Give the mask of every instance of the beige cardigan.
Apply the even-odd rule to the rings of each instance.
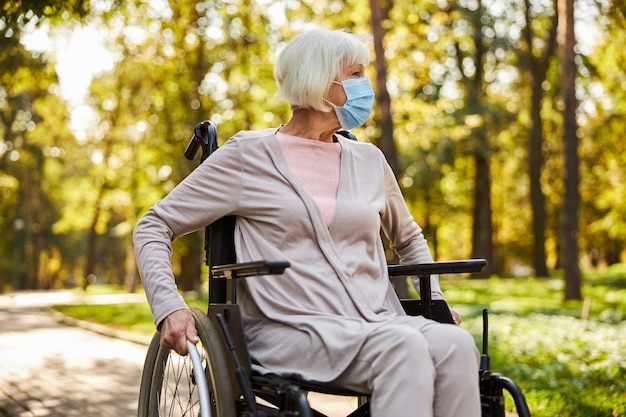
[[[262,372],[291,373],[295,371],[307,378],[322,381],[331,381],[347,366],[367,337],[370,329],[404,313],[388,279],[385,254],[380,235],[381,226],[402,263],[432,262],[432,257],[420,229],[409,213],[394,175],[380,150],[371,144],[357,142],[339,137],[341,152],[340,180],[335,215],[328,229],[316,204],[290,173],[275,136],[276,128],[253,132],[240,132],[226,143],[143,216],[134,231],[135,250],[143,283],[156,323],[185,305],[176,288],[170,261],[172,241],[179,236],[195,231],[226,215],[236,214],[235,246],[239,262],[267,259],[290,261],[291,267],[281,276],[248,277],[238,283],[238,300],[243,314],[245,331],[255,368]],[[433,298],[443,298],[437,278],[432,277]]]

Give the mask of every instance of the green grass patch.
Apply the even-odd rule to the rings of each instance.
[[[122,330],[148,336],[154,334],[155,330],[151,311],[147,303],[123,303],[119,304],[88,305],[86,304],[72,305],[58,305],[52,306],[52,309],[74,319],[105,325],[118,330]],[[207,300],[195,299],[186,299],[188,305],[195,306],[201,309],[205,310],[207,306]]]
[[[465,318],[462,325],[472,333],[480,347],[482,336],[482,308],[489,309],[489,335],[492,370],[511,378],[520,386],[525,394],[533,417],[617,417],[626,415],[626,278],[611,276],[591,276],[584,279],[583,291],[584,301],[563,301],[563,281],[559,279],[540,279],[528,278],[475,280],[443,278],[441,283],[449,302]],[[512,409],[513,401],[507,401],[507,408]]]
[[[81,295],[91,295],[114,294],[121,294],[129,292],[123,286],[110,284],[93,284],[89,285],[84,291],[81,287],[77,287],[72,290],[75,293]]]
[[[626,417],[626,268],[619,266],[606,271],[585,276],[583,290],[584,301],[563,301],[563,283],[561,279],[511,278],[470,279],[454,277],[441,277],[441,285],[449,302],[463,317],[462,326],[472,333],[480,348],[482,336],[482,309],[488,308],[490,323],[490,353],[493,371],[509,377],[519,384],[525,394],[533,417]],[[80,306],[56,306],[55,309],[69,316],[147,335],[154,333],[151,313],[146,303],[135,304]],[[207,300],[188,299],[189,304],[205,310]],[[509,399],[506,407],[513,410],[513,402]]]

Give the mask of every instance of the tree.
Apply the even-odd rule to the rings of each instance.
[[[370,0],[370,25],[372,29],[375,55],[375,68],[378,116],[377,123],[380,127],[380,134],[375,142],[380,148],[397,178],[400,173],[400,169],[397,149],[395,145],[393,132],[394,128],[391,112],[391,101],[389,93],[387,89],[387,65],[384,53],[384,42],[385,28],[391,5],[391,1],[384,1]],[[409,298],[408,282],[405,278],[399,277],[392,278],[398,296],[402,298]],[[397,259],[390,259],[391,262],[397,262]]]
[[[532,260],[536,276],[548,276],[545,247],[546,217],[546,205],[545,196],[542,189],[541,174],[544,163],[543,149],[544,137],[543,119],[541,115],[543,94],[543,87],[549,67],[550,61],[554,55],[557,43],[556,39],[558,23],[557,0],[553,1],[553,13],[547,28],[545,37],[538,41],[533,24],[540,16],[533,17],[531,13],[532,8],[530,0],[525,0],[524,4],[526,24],[523,31],[527,50],[526,51],[527,68],[526,73],[531,94],[530,112],[531,118],[531,126],[528,132],[527,144],[528,148],[529,188],[532,211],[532,235],[533,239]],[[543,47],[534,46],[538,44]]]
[[[626,171],[625,166],[626,142],[615,139],[626,136],[626,122],[623,115],[626,111],[626,90],[623,83],[626,78],[626,51],[622,46],[626,41],[626,34],[622,29],[626,24],[626,4],[616,1],[597,13],[603,17],[595,19],[603,36],[597,39],[592,48],[587,54],[582,56],[585,70],[589,72],[588,77],[581,77],[580,88],[584,88],[585,94],[579,106],[584,114],[579,128],[582,138],[593,138],[581,143],[580,155],[581,159],[581,204],[580,223],[588,225],[581,230],[581,248],[594,255],[591,259],[593,267],[602,267],[603,264],[612,265],[622,261],[625,247],[624,234],[626,227],[626,203],[623,198],[626,193]]]
[[[466,100],[465,105],[467,114],[471,117],[481,121],[472,126],[472,134],[474,142],[473,151],[475,166],[474,206],[473,213],[472,236],[472,258],[485,258],[488,264],[479,275],[488,276],[496,272],[498,268],[494,263],[493,248],[493,234],[491,194],[490,146],[487,132],[487,128],[484,124],[485,117],[484,94],[484,83],[483,85],[485,47],[482,34],[483,18],[483,9],[481,0],[477,1],[476,10],[470,12],[474,36],[474,64],[475,70],[474,75],[466,77],[468,83]]]
[[[90,101],[100,117],[99,125],[86,138],[95,152],[116,157],[130,172],[112,169],[105,163],[93,168],[108,184],[106,192],[91,204],[95,207],[104,204],[102,212],[111,219],[118,209],[112,196],[123,196],[129,203],[122,213],[117,212],[119,224],[102,228],[100,235],[113,233],[113,226],[130,247],[130,232],[143,211],[168,192],[198,164],[185,160],[183,153],[196,123],[209,118],[218,126],[219,138],[224,141],[239,130],[257,128],[278,120],[284,106],[275,99],[275,84],[271,76],[272,68],[266,51],[274,46],[276,33],[272,31],[266,12],[256,1],[242,0],[227,7],[210,2],[178,2],[158,9],[150,2],[129,3],[100,23],[111,32],[111,49],[118,51],[119,61],[112,72],[101,77],[92,86]],[[202,234],[196,233],[177,239],[174,243],[173,265],[179,286],[184,291],[200,289]],[[251,103],[264,103],[260,107]]]
[[[52,271],[44,264],[45,260],[58,261],[59,243],[53,237],[52,228],[59,209],[54,193],[58,176],[58,163],[62,158],[65,141],[61,138],[68,132],[64,125],[67,119],[65,108],[57,96],[50,94],[55,88],[57,79],[52,63],[43,55],[26,50],[19,41],[26,22],[37,23],[37,17],[33,12],[22,14],[19,4],[8,4],[4,6],[4,13],[0,18],[0,37],[4,40],[0,45],[0,60],[2,67],[0,74],[0,182],[2,186],[2,198],[0,202],[0,229],[7,238],[2,241],[6,253],[13,253],[13,264],[8,266],[1,263],[2,277],[10,277],[8,283],[15,289],[32,289],[51,286],[56,270]]]
[[[565,281],[564,296],[566,300],[581,300],[581,276],[579,264],[578,229],[578,212],[580,203],[579,188],[579,165],[578,154],[577,119],[576,76],[574,22],[574,0],[561,0],[560,7],[562,29],[562,59],[561,64],[563,113],[563,141],[565,162],[564,167],[564,178],[565,192],[563,198],[561,221],[561,259]]]
[[[387,86],[387,65],[384,52],[385,48],[384,43],[385,28],[391,4],[391,1],[386,1],[370,0],[370,23],[372,30],[375,56],[377,104],[378,114],[377,123],[380,127],[380,134],[376,141],[377,144],[385,155],[394,173],[398,176],[400,172],[397,150],[394,141],[393,129],[394,130],[391,112],[391,102]]]
[[[471,256],[488,257],[495,273],[511,271],[511,264],[534,265],[537,276],[564,246],[558,221],[566,186],[559,179],[567,162],[562,134],[573,117],[559,114],[566,81],[552,52],[556,15],[553,2],[506,0],[502,2],[455,1],[372,2],[370,6],[355,0],[290,2],[241,0],[226,3],[184,1],[173,3],[143,1],[110,3],[116,7],[104,10],[99,3],[83,21],[110,33],[109,46],[115,57],[115,68],[95,79],[85,103],[93,109],[98,119],[84,132],[68,132],[65,105],[58,97],[53,63],[45,61],[51,54],[27,51],[19,44],[21,29],[31,30],[39,22],[50,22],[51,32],[69,31],[81,24],[73,18],[88,13],[83,1],[14,3],[3,4],[0,85],[0,212],[1,250],[10,255],[0,260],[3,285],[14,279],[31,287],[55,287],[64,276],[94,274],[106,282],[121,283],[134,272],[130,234],[141,213],[175,186],[197,163],[185,161],[181,154],[197,121],[212,119],[217,125],[221,142],[239,130],[276,126],[288,118],[289,107],[275,95],[276,87],[272,77],[273,59],[282,42],[311,23],[346,30],[371,40],[376,61],[368,70],[377,91],[377,108],[365,127],[354,130],[360,140],[377,143],[384,151],[397,176],[408,203],[438,259]],[[623,257],[626,204],[622,200],[626,175],[623,143],[614,139],[626,131],[623,85],[624,73],[622,1],[598,6],[598,42],[592,50],[577,55],[576,87],[580,106],[576,111],[580,156],[578,222],[587,226],[576,231],[579,245],[613,263]],[[174,243],[173,264],[181,289],[196,289],[201,265],[201,233],[181,238]],[[542,205],[545,209],[545,225],[541,227]]]

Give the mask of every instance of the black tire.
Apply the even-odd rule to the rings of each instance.
[[[139,397],[138,417],[188,417],[200,415],[200,406],[191,359],[188,355],[184,357],[159,346],[160,334],[156,333],[152,340],[147,353],[142,376]],[[207,316],[201,310],[192,307],[191,311],[195,319],[200,341],[197,345],[204,365],[211,406],[211,417],[236,417],[236,406],[232,388],[227,359],[220,336]]]

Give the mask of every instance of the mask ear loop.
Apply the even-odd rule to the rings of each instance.
[[[338,107],[342,107],[335,104],[328,100],[329,99],[324,98],[324,101],[332,106],[334,107],[332,108]],[[336,81],[338,80],[333,80],[333,84],[337,84],[343,87],[343,86],[342,82]]]
[[[334,107],[332,108],[336,107],[340,107],[336,105],[327,99],[324,99],[324,101],[332,106]]]

